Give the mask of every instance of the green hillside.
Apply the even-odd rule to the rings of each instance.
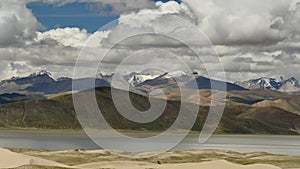
[[[80,124],[76,118],[76,114],[73,106],[72,95],[63,95],[52,99],[23,101],[21,102],[6,104],[0,106],[0,127],[7,128],[23,127],[28,128],[59,129],[81,129]],[[222,119],[216,131],[218,133],[254,134],[298,134],[298,130],[300,127],[300,116],[282,109],[274,107],[255,107],[244,105],[227,105]],[[113,128],[121,130],[138,130],[159,131],[167,129],[176,119],[180,106],[180,101],[167,101],[166,109],[160,117],[154,121],[146,124],[136,123],[128,120],[119,114],[113,103],[111,95],[111,88],[97,88],[96,93],[98,104],[104,116]],[[147,110],[150,105],[147,97],[131,93],[130,94],[131,102],[138,110]],[[194,125],[193,130],[200,131],[204,123],[209,107],[200,105],[196,123]],[[183,111],[189,111],[189,107],[198,106],[189,102],[189,106]],[[125,91],[117,90],[117,92],[123,95]],[[159,99],[153,99],[158,102],[162,100]],[[130,105],[121,105],[125,108]],[[92,91],[84,91],[88,92]]]

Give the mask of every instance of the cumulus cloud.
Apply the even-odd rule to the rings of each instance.
[[[194,67],[190,69],[201,69],[201,65],[196,65],[192,63],[200,63],[200,61],[196,62],[193,60],[196,55],[187,46],[188,44],[201,47],[200,52],[211,55],[215,55],[214,51],[209,46],[209,41],[197,30],[193,29],[195,22],[195,17],[185,4],[180,4],[173,1],[164,3],[160,2],[156,2],[157,9],[148,10],[150,9],[141,10],[138,12],[134,12],[127,14],[122,14],[118,20],[115,27],[112,28],[108,37],[103,40],[102,44],[113,47],[104,60],[112,68],[119,63],[126,57],[137,52],[155,48],[159,51],[161,49],[171,52],[179,56],[179,59],[184,60]],[[163,63],[167,65],[166,67],[175,67],[179,68],[180,67],[169,59],[162,60],[159,62],[149,62],[150,65],[154,66]],[[139,66],[141,65],[138,59],[133,59],[130,67]],[[145,53],[146,58],[151,57],[151,55]],[[154,53],[152,53],[152,57],[154,57]],[[183,41],[189,44],[183,43]],[[202,50],[204,46],[205,50]]]
[[[38,23],[36,19],[32,13],[27,7],[26,9],[26,1],[12,0],[1,0],[0,3],[0,47],[3,46],[8,46],[12,44],[21,43],[25,43],[25,41],[30,40],[35,36],[36,30],[38,26]]]
[[[68,28],[60,28],[54,29],[44,32],[37,32],[37,37],[36,35],[35,41],[40,42],[44,42],[48,40],[53,40],[64,46],[77,47],[82,47],[88,38],[89,36],[88,32],[84,29],[80,30],[79,28],[72,28],[66,27]]]
[[[69,70],[63,73],[68,75],[72,74],[71,67],[72,69],[82,47],[87,45],[92,49],[87,49],[92,52],[94,48],[102,47],[104,52],[106,43],[113,43],[125,34],[129,33],[146,32],[148,27],[151,30],[156,29],[159,31],[173,31],[179,27],[180,23],[167,24],[175,21],[170,20],[163,25],[160,25],[169,14],[176,15],[191,20],[195,19],[191,12],[186,5],[175,2],[169,2],[165,3],[159,2],[155,4],[155,8],[156,9],[144,9],[140,11],[127,14],[122,14],[118,20],[117,27],[107,31],[99,31],[92,35],[97,37],[95,42],[86,43],[86,42],[90,36],[85,29],[81,30],[77,28],[58,28],[43,32],[37,32],[36,26],[33,30],[31,36],[26,44],[16,46],[11,44],[7,47],[0,50],[0,57],[4,64],[0,66],[7,71],[5,77],[18,75],[22,76],[26,72],[30,73],[33,71],[46,68],[52,70],[54,75],[57,76],[64,71],[57,71],[59,66],[63,70]],[[140,44],[140,39],[135,38],[125,44],[133,46],[137,44],[138,48],[133,49],[129,48],[125,49],[120,49],[116,48],[111,51],[109,55],[104,61],[106,68],[113,68],[122,58],[124,56],[134,53],[136,50],[141,49],[147,46],[173,47],[179,45],[163,38],[149,36],[142,38],[146,41],[144,45]],[[53,3],[58,5],[62,3],[71,3],[72,1],[55,1],[47,1],[47,3]],[[120,1],[100,1],[104,4],[114,4],[121,3]],[[139,2],[140,6],[135,9],[151,7]],[[155,63],[164,63],[163,60],[171,64],[170,60],[161,58],[161,61]],[[25,4],[22,4],[24,8],[30,12],[32,12],[26,8]],[[90,62],[95,62],[92,57]],[[131,3],[134,1],[126,2],[128,1],[122,3]],[[152,6],[154,4],[151,0]]]
[[[203,0],[196,1],[190,0],[183,0],[183,2],[187,3],[192,10],[197,16],[198,25],[201,30],[208,35],[214,44],[247,44],[268,43],[277,42],[285,38],[281,31],[271,26],[280,18],[288,13],[291,0],[284,1],[280,0],[267,0],[259,1],[246,0],[242,2],[237,0],[222,1],[218,0],[207,1]]]
[[[109,0],[78,0],[82,2],[95,2],[91,8],[97,10],[109,7],[114,14],[121,14],[119,18],[108,31],[99,31],[94,34],[94,42],[86,43],[91,36],[86,30],[75,28],[58,28],[43,32],[37,32],[38,23],[30,10],[26,9],[25,2],[15,1],[0,1],[0,28],[0,54],[1,62],[0,67],[8,72],[5,76],[21,75],[26,72],[30,73],[39,69],[47,69],[57,76],[71,75],[73,66],[82,47],[87,47],[87,51],[94,53],[104,52],[109,47],[125,37],[141,33],[154,32],[168,34],[187,41],[197,47],[197,51],[204,57],[209,58],[215,54],[210,46],[199,43],[199,37],[192,27],[196,27],[204,33],[210,39],[219,55],[229,80],[233,81],[242,80],[264,76],[295,76],[300,79],[298,71],[300,67],[300,32],[298,28],[300,21],[300,6],[299,0],[268,0],[258,1],[246,0],[242,2],[238,0],[223,1],[219,0],[182,0],[182,4],[174,1],[166,2],[153,2],[149,0],[133,1]],[[125,57],[144,50],[148,51],[138,59],[131,59],[132,67],[141,65],[141,58],[148,59],[152,65],[163,65],[172,69],[181,69],[168,57],[162,57],[166,54],[162,52],[149,52],[148,49],[157,48],[171,52],[179,56],[181,60],[204,72],[204,68],[198,65],[199,61],[194,57],[194,53],[183,44],[175,40],[158,35],[150,35],[134,36],[114,46],[103,61],[102,67],[107,72],[115,68]],[[58,5],[75,2],[75,0],[51,0],[46,2]],[[213,66],[216,62],[208,60],[208,65]],[[86,55],[90,62],[95,62],[95,59]],[[184,20],[182,21],[169,16],[176,16]],[[3,8],[4,4],[10,8]],[[95,50],[92,48],[100,48]]]
[[[175,40],[174,37],[179,39],[183,39],[192,43],[193,39],[199,43],[200,39],[195,40],[195,32],[198,33],[192,27],[195,20],[195,16],[191,12],[185,4],[179,4],[174,1],[170,1],[165,3],[159,2],[156,3],[157,9],[148,10],[148,9],[128,14],[122,14],[118,20],[117,26],[113,28],[107,39],[107,43],[115,44],[121,39],[128,37],[131,39],[127,39],[125,43],[118,44],[131,48],[135,48],[136,50],[145,48],[150,47],[166,48],[167,47],[179,47],[183,45],[181,42]],[[165,35],[170,36],[166,37]]]

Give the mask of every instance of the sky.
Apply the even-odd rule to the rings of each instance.
[[[139,70],[146,67],[154,67],[165,68],[170,71],[186,70],[185,64],[189,66],[191,70],[196,69],[205,74],[209,69],[220,73],[225,72],[228,81],[240,81],[262,77],[273,77],[278,78],[282,76],[286,78],[293,76],[300,79],[300,33],[299,25],[300,21],[300,0],[263,0],[259,1],[247,0],[242,1],[236,0],[199,0],[163,1],[141,0],[137,1],[129,0],[0,0],[0,69],[1,67],[0,80],[18,76],[24,76],[42,70],[49,70],[54,77],[67,76],[72,77],[75,63],[79,56],[83,54],[92,63],[100,62],[90,57],[91,53],[100,55],[108,50],[108,46],[112,47],[100,64],[99,71],[105,73],[111,73],[117,68],[124,73]],[[201,64],[194,51],[202,56],[206,63]],[[132,37],[120,42],[119,40],[129,35]],[[215,65],[218,59],[223,69]],[[169,35],[176,38],[172,39],[162,35]],[[213,78],[218,78],[217,72]]]
[[[41,25],[38,31],[46,31],[57,28],[74,27],[81,29],[86,29],[89,33],[93,33],[97,31],[101,27],[110,22],[118,18],[118,14],[110,14],[109,7],[106,15],[104,14],[100,15],[95,11],[90,9],[92,4],[80,2],[76,2],[67,4],[60,6],[55,5],[51,4],[47,4],[40,2],[35,2],[27,4],[27,8],[31,9],[33,14],[37,19]]]

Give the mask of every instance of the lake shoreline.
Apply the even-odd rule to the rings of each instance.
[[[9,132],[9,131],[16,132],[24,132],[31,133],[29,132],[36,133],[44,133],[46,132],[50,134],[79,134],[86,135],[85,131],[82,129],[53,129],[33,128],[4,128],[0,127],[0,131],[4,131]],[[292,134],[294,135],[282,134],[249,134],[229,133],[215,133],[211,135],[224,136],[271,136],[269,137],[276,136],[291,137],[295,136],[296,137],[300,137],[300,135]],[[115,130],[117,131],[124,134],[137,134],[154,135],[158,135],[165,131],[158,131],[140,130]],[[188,135],[200,135],[200,131],[190,131]]]

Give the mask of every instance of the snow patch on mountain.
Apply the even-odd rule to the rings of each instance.
[[[133,72],[126,76],[125,77],[130,85],[135,86],[147,80],[155,79],[155,78],[159,76],[157,75],[145,74]]]
[[[187,74],[186,72],[180,71],[176,71],[172,72],[166,73],[164,77],[167,78],[178,78],[184,76],[188,75]]]
[[[29,77],[43,76],[44,75],[48,76],[52,78],[52,74],[49,72],[45,70],[40,70],[42,71],[36,72],[34,73],[29,75]]]
[[[238,82],[234,83],[248,89],[259,89],[272,90],[276,90],[284,92],[296,91],[300,91],[300,86],[298,80],[293,77],[286,79],[285,79],[282,77],[278,80],[274,78],[262,77],[263,78],[254,79],[242,82]]]

